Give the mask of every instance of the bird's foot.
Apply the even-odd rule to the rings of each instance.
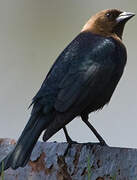
[[[97,145],[104,146],[108,146],[105,141],[101,142],[89,142],[83,143],[81,144],[88,145]]]
[[[77,144],[78,142],[71,140],[67,141],[68,144]]]
[[[66,156],[68,152],[72,145],[73,144],[78,144],[78,142],[74,141],[71,139],[68,140],[70,141],[67,140],[68,145],[64,153],[64,158]]]
[[[68,152],[71,147],[71,145],[73,144],[69,143],[65,151],[63,156],[66,157],[66,156]]]
[[[99,144],[101,145],[99,146],[108,146],[104,140],[101,140]]]
[[[72,140],[69,136],[67,137],[66,137],[68,145],[69,144],[76,144],[77,142]]]

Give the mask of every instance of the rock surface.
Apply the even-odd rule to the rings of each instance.
[[[95,180],[137,180],[137,149],[120,148],[108,147],[102,147],[97,144],[74,144],[66,151],[68,147],[68,143],[46,142],[38,142],[34,149],[30,160],[25,168],[19,168],[16,170],[9,169],[4,172],[4,180],[64,180],[90,180],[88,179]],[[12,150],[15,145],[16,141],[9,139],[0,139],[0,161]]]

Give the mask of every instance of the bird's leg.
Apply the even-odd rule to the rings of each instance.
[[[69,135],[65,126],[63,127],[65,128],[63,128],[66,139],[69,144],[77,143],[77,142],[72,140]]]
[[[99,140],[100,144],[100,145],[105,146],[106,145],[107,146],[106,142],[104,140],[97,131],[90,123],[88,120],[88,115],[83,114],[85,115],[81,115],[81,117],[84,122],[91,130],[97,138]]]
[[[72,140],[69,135],[65,126],[63,127],[65,128],[63,128],[66,139],[68,143],[72,142]]]
[[[77,142],[72,140],[69,135],[67,131],[66,126],[64,126],[63,131],[64,129],[65,136],[68,143],[68,146],[64,153],[64,158],[66,156],[69,150],[70,149],[72,144],[77,143]]]

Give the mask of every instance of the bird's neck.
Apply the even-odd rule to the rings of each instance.
[[[97,26],[97,24],[95,27],[94,23],[94,19],[93,18],[89,20],[84,26],[81,31],[82,32],[91,32],[93,34],[99,35],[105,37],[111,37],[121,42],[122,42],[122,32],[117,31],[117,33],[115,32],[110,32],[110,33],[105,30],[102,28]]]

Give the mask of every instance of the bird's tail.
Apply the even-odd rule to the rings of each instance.
[[[0,173],[3,165],[4,165],[4,170],[8,169],[10,167],[14,169],[18,168],[19,167],[24,167],[27,163],[28,162],[32,151],[34,146],[36,143],[41,133],[49,124],[50,118],[46,118],[42,116],[38,116],[40,117],[31,117],[28,122],[19,139],[15,147],[12,152],[7,155],[0,164]]]

